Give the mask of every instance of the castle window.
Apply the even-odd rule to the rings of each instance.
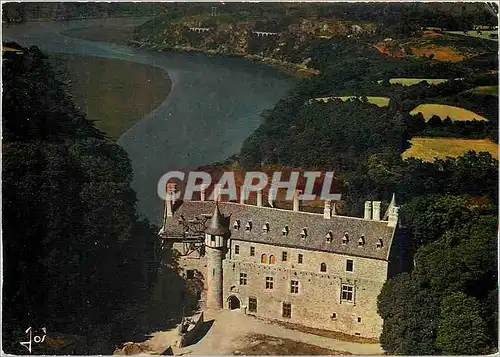
[[[326,263],[322,262],[324,263],[321,263],[320,268],[320,272],[327,272],[327,267]]]
[[[285,225],[285,226],[282,231],[282,235],[287,236],[289,232],[289,228],[288,225]]]
[[[234,255],[239,255],[239,247],[240,249],[239,245],[235,245],[234,249],[235,247],[234,253],[236,254]]]
[[[346,271],[351,272],[353,271],[353,260],[348,259],[346,262]]]
[[[383,245],[383,243],[382,239],[379,239],[376,245],[377,250],[378,249],[381,249]]]
[[[364,235],[361,235],[361,236],[358,241],[358,246],[361,247],[365,245],[365,239]]]
[[[342,244],[344,244],[344,245],[348,243],[349,237],[348,232],[345,232],[343,237],[342,240]]]
[[[301,238],[304,239],[307,237],[307,229],[308,228],[304,227],[301,232]]]
[[[264,233],[268,233],[270,229],[269,224],[270,223],[265,223],[262,228],[262,230]]]
[[[234,221],[233,227],[235,230],[239,230],[240,226],[240,220],[235,220],[237,221]]]
[[[257,298],[253,297],[249,297],[248,304],[249,313],[250,312],[257,312]]]
[[[291,318],[291,303],[289,303],[283,302],[282,311],[282,316],[286,318]]]
[[[246,231],[251,231],[252,227],[252,221],[248,221],[245,228]]]
[[[262,254],[261,257],[261,263],[265,263],[263,264],[267,263],[267,258],[266,254]]]
[[[357,320],[358,323],[362,322],[361,321],[361,317],[358,317]]]
[[[291,288],[290,292],[295,294],[299,292],[299,282],[294,280],[293,280],[291,282]]]
[[[332,319],[336,319],[337,316],[336,313],[331,313],[333,314],[329,317]]]
[[[303,263],[303,256],[304,255],[300,254],[298,256],[298,263],[301,264]]]
[[[186,270],[186,278],[189,279],[193,279],[195,275],[195,271],[193,270]]]
[[[240,285],[247,285],[247,273],[240,273]]]
[[[215,236],[213,235],[211,235],[211,243],[215,243]]]
[[[326,236],[326,240],[329,244],[330,243],[333,241],[333,232],[331,231],[329,231]]]
[[[287,252],[282,252],[282,261],[287,261]]]
[[[342,287],[342,294],[341,296],[342,300],[349,301],[353,302],[353,297],[354,287],[351,285],[347,285],[343,284]]]
[[[273,277],[266,277],[266,289],[273,289],[273,285],[274,281]]]
[[[274,255],[270,255],[269,258],[269,264],[274,264],[276,263],[276,259]]]
[[[255,256],[255,247],[250,247],[250,256]]]

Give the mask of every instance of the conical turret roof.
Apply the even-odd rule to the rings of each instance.
[[[212,235],[216,235],[223,236],[229,233],[229,220],[221,214],[218,204],[216,202],[214,213],[211,219],[208,227],[205,232],[208,234]]]

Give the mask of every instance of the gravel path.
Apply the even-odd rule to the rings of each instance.
[[[343,341],[287,329],[281,326],[259,320],[236,311],[223,310],[219,312],[215,313],[209,311],[205,313],[205,320],[209,321],[215,318],[215,321],[208,333],[197,343],[180,349],[174,349],[175,354],[196,355],[231,355],[234,351],[242,349],[248,345],[248,340],[244,337],[254,334],[261,334],[281,338],[285,338],[326,348],[333,350],[350,352],[351,354],[364,355],[373,355],[382,354],[383,350],[379,344],[365,344]],[[157,344],[159,340],[157,336],[155,343]]]

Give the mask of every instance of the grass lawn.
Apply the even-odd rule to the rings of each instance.
[[[475,94],[485,95],[489,95],[498,96],[499,87],[497,86],[479,86],[468,91]]]
[[[390,84],[401,84],[404,86],[409,86],[417,84],[422,82],[427,81],[429,84],[434,85],[440,84],[448,81],[448,79],[439,79],[419,78],[393,78],[389,79]],[[384,81],[380,80],[376,83],[381,83]]]
[[[87,119],[95,121],[96,126],[107,134],[111,139],[116,140],[144,116],[154,110],[164,99],[170,91],[171,83],[167,73],[161,69],[138,63],[96,57],[82,56],[56,55],[55,60],[59,65],[65,66],[69,74],[75,103],[86,113]]]
[[[482,116],[466,109],[458,107],[446,105],[436,104],[420,104],[409,113],[412,115],[414,115],[418,113],[422,113],[425,119],[428,120],[434,115],[438,116],[444,120],[448,115],[453,121],[468,120],[489,120]]]
[[[372,104],[375,104],[380,107],[388,106],[390,99],[386,97],[367,96],[368,102]],[[345,102],[349,100],[350,99],[356,98],[360,99],[362,97],[350,96],[330,96],[332,97],[315,98],[316,101],[325,103],[333,99],[333,98],[340,99]]]
[[[485,151],[490,153],[496,159],[498,159],[498,145],[495,143],[487,139],[470,139],[448,138],[413,137],[411,141],[412,146],[402,154],[403,158],[413,157],[421,159],[425,161],[432,162],[435,158],[444,159],[447,157],[457,157],[462,155],[470,150],[474,150],[477,152]]]

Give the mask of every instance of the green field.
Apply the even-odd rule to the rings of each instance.
[[[433,115],[437,115],[443,120],[448,117],[454,121],[473,120],[489,120],[478,114],[463,108],[453,106],[437,104],[420,104],[409,113],[412,115],[418,114],[420,112],[424,117],[426,121],[430,119]]]
[[[497,86],[479,86],[477,87],[467,91],[475,94],[485,95],[489,95],[498,96],[499,87]]]
[[[495,143],[487,139],[470,139],[448,138],[415,137],[411,139],[411,147],[402,154],[403,158],[413,157],[421,159],[425,161],[431,162],[435,160],[435,158],[444,159],[447,157],[457,157],[462,155],[471,150],[478,152],[488,152],[496,159],[498,159],[498,145]]]
[[[465,35],[463,31],[444,31],[442,32],[451,34],[455,35],[458,35],[477,38],[483,39],[487,40],[498,41],[498,38],[491,38],[490,35],[495,34],[499,35],[497,30],[480,30],[481,34],[478,34],[478,31],[468,31]]]
[[[409,86],[417,84],[425,81],[432,85],[435,85],[443,83],[448,81],[448,79],[443,79],[421,78],[392,78],[390,79],[389,80],[390,84],[400,84],[404,86]],[[380,84],[384,81],[380,80],[376,82]]]
[[[390,101],[390,99],[386,97],[367,96],[366,98],[367,98],[369,103],[374,104],[380,107],[388,106]],[[329,97],[315,98],[316,101],[321,102],[327,103],[329,101],[333,99],[340,99],[345,102],[351,99],[359,99],[362,97],[360,96],[333,96]]]
[[[127,61],[85,56],[56,55],[55,62],[66,67],[70,78],[75,104],[79,106],[86,115],[89,120],[95,121],[96,126],[107,134],[111,139],[116,140],[137,122],[153,110],[163,101],[170,91],[171,83],[166,72],[159,68]]]

